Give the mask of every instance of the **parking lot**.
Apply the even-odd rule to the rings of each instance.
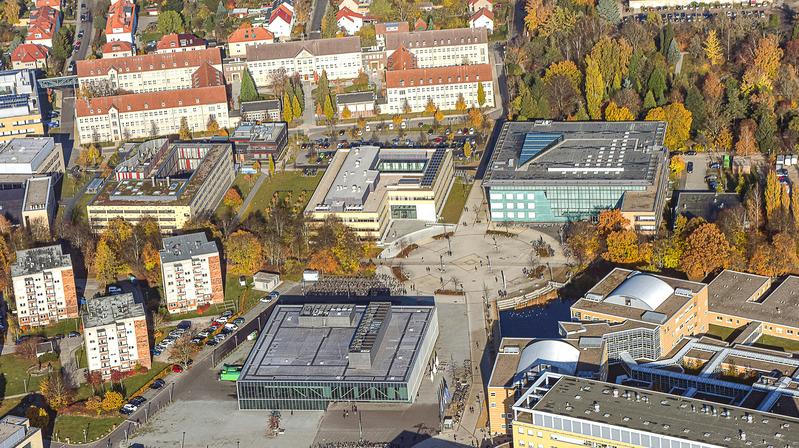
[[[711,162],[711,158],[709,154],[704,152],[700,152],[692,155],[686,154],[682,156],[686,163],[686,167],[680,180],[680,184],[678,189],[692,191],[705,191],[709,189],[705,177],[707,174],[708,167]]]
[[[623,21],[636,20],[640,22],[646,21],[647,15],[652,13],[660,15],[663,21],[669,21],[675,23],[682,23],[699,22],[712,19],[714,16],[723,15],[733,19],[743,17],[760,18],[765,20],[769,14],[769,10],[767,6],[755,6],[751,7],[747,6],[731,5],[723,5],[710,7],[702,6],[691,6],[670,8],[660,7],[645,8],[641,11],[627,11]]]

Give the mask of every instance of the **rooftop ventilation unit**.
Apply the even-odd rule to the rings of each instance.
[[[693,297],[693,293],[692,290],[685,288],[676,288],[674,293],[676,296],[689,298]]]

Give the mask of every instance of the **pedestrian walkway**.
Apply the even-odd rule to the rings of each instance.
[[[241,222],[250,205],[258,193],[263,183],[269,176],[265,173],[261,173],[250,191],[240,207],[235,218],[235,223]]]

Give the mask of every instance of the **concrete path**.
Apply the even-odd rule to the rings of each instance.
[[[82,381],[83,370],[78,368],[78,364],[75,358],[75,353],[83,344],[83,337],[76,337],[74,338],[64,338],[59,341],[60,353],[60,361],[64,371],[65,377],[73,387],[78,387]]]
[[[302,82],[301,87],[302,85],[304,100],[302,122],[301,127],[309,129],[315,127],[316,127],[315,120],[315,113],[314,100],[312,92],[313,88],[310,82]]]
[[[240,207],[235,218],[235,222],[240,222],[252,202],[257,194],[260,188],[263,183],[269,176],[265,173],[261,173],[250,191]]]

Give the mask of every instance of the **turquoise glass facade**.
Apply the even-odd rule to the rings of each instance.
[[[239,407],[243,410],[266,410],[283,409],[306,410],[325,410],[330,402],[339,401],[380,402],[396,403],[400,402],[411,403],[407,383],[389,382],[345,382],[261,381],[237,381]]]
[[[487,195],[492,221],[541,222],[562,222],[592,218],[602,210],[619,207],[625,191],[644,191],[646,186],[614,185],[576,185],[524,186],[495,186],[487,189]]]

